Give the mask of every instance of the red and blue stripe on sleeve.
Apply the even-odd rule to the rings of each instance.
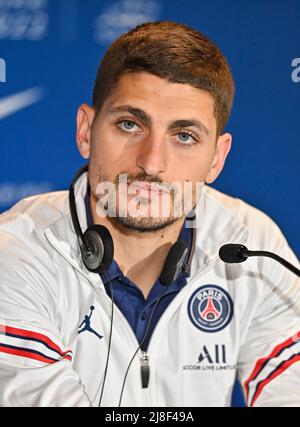
[[[285,371],[292,365],[300,360],[300,331],[295,335],[276,346],[269,355],[258,360],[252,372],[249,377],[244,383],[247,400],[249,402],[249,406],[253,406],[265,387],[273,380]]]
[[[57,362],[63,359],[72,360],[72,350],[62,351],[61,349],[55,342],[45,335],[40,333],[5,325],[0,325],[0,353],[4,353],[29,359],[32,359],[49,364]]]

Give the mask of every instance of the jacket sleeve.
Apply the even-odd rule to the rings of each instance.
[[[240,349],[238,365],[238,377],[243,389],[245,400],[248,406],[300,406],[300,285],[299,278],[276,261],[266,258],[258,258],[252,262],[257,272],[257,284],[262,290],[261,295]],[[279,228],[273,223],[267,233],[265,250],[272,251],[299,267],[299,262],[289,247]]]
[[[55,281],[55,273],[46,253],[42,248],[34,254],[31,247],[20,243],[17,239],[7,233],[0,232],[0,406],[92,406],[77,373],[72,368],[72,348],[66,347],[60,338],[59,326],[55,324],[55,301],[57,297],[53,285]]]

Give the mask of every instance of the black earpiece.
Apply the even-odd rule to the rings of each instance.
[[[92,272],[100,273],[108,269],[113,259],[114,253],[114,247],[112,237],[110,233],[107,228],[101,225],[95,224],[88,227],[83,236],[86,245],[83,245],[81,252],[83,261],[87,269]]]
[[[114,253],[114,248],[112,236],[107,228],[101,225],[96,224],[89,226],[83,235],[79,222],[76,207],[74,188],[77,180],[82,174],[88,171],[88,163],[76,173],[70,186],[69,193],[69,202],[72,221],[78,240],[83,262],[88,270],[95,273],[100,273],[108,269],[113,259]]]
[[[159,280],[162,285],[167,286],[171,284],[176,281],[182,269],[188,249],[187,250],[186,244],[182,239],[173,244],[169,251],[160,276]]]

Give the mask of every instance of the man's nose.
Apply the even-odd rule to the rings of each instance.
[[[147,139],[142,142],[141,146],[136,159],[136,165],[143,170],[145,174],[155,176],[166,171],[167,167],[167,150],[166,143],[165,139],[161,136],[160,137],[152,135],[149,135]]]

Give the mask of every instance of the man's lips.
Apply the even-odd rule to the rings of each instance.
[[[161,186],[159,183],[139,182],[129,182],[127,187],[135,191],[138,190],[142,192],[155,193],[155,194],[162,193],[169,193],[169,191]]]

